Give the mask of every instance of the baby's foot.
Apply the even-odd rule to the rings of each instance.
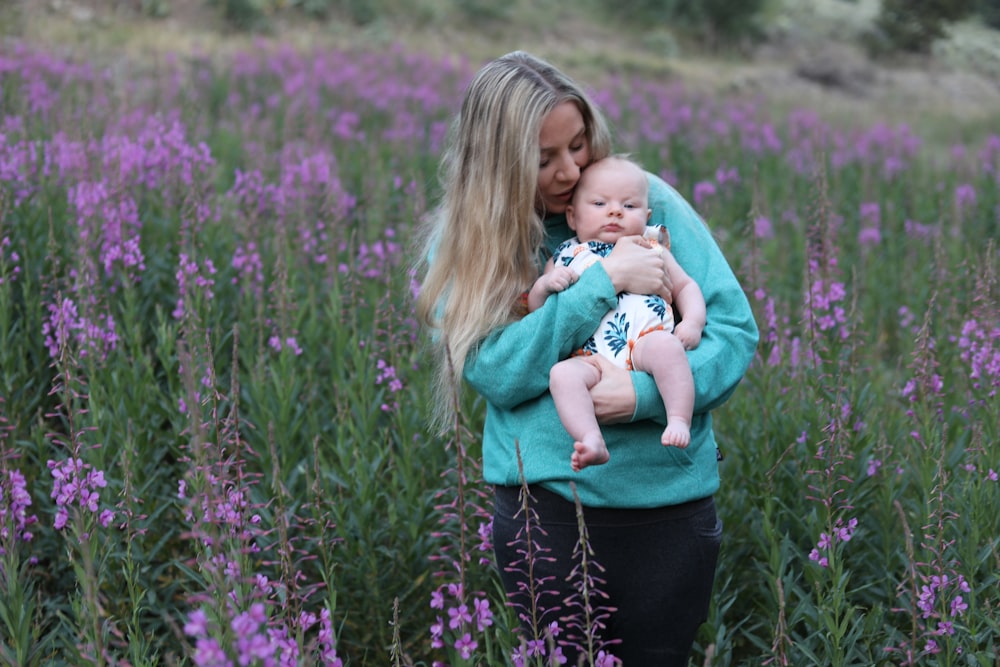
[[[574,452],[571,457],[571,466],[574,471],[578,472],[591,465],[597,465],[606,463],[609,459],[609,453],[602,435],[598,432],[585,435],[583,439],[574,443]]]
[[[668,424],[661,437],[661,443],[665,446],[674,446],[680,448],[684,448],[688,446],[690,442],[690,428],[688,423],[676,418],[669,418]]]

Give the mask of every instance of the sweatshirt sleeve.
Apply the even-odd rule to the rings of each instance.
[[[684,198],[660,178],[650,175],[650,203],[653,213],[650,224],[665,225],[671,234],[671,251],[683,268],[700,286],[706,301],[707,321],[702,340],[696,349],[687,352],[695,383],[695,414],[711,411],[727,400],[743,377],[753,358],[758,340],[758,331],[750,305],[740,284],[704,222]],[[654,381],[649,374],[633,372],[632,376],[637,399],[633,420],[646,419],[664,420],[665,411]]]
[[[586,270],[575,284],[562,292],[550,295],[541,308],[491,333],[469,355],[464,366],[464,377],[471,386],[490,403],[501,409],[509,410],[548,391],[550,369],[557,362],[567,357],[591,336],[605,314],[617,302],[614,288],[603,267],[598,264]]]

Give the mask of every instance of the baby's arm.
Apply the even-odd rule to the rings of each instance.
[[[676,260],[671,252],[665,251],[663,255],[667,272],[671,279],[673,290],[674,303],[682,319],[675,327],[673,333],[681,342],[686,350],[694,349],[700,343],[707,317],[705,300],[699,285],[688,275]]]
[[[556,266],[551,258],[546,264],[543,274],[536,280],[528,294],[528,311],[533,312],[542,306],[550,294],[560,292],[576,282],[577,276],[572,270],[564,266]]]

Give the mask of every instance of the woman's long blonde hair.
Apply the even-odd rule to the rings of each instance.
[[[486,335],[516,318],[516,304],[539,274],[538,251],[544,239],[543,212],[536,209],[540,153],[539,138],[544,117],[562,102],[575,102],[583,117],[592,160],[610,153],[610,136],[602,115],[581,88],[552,65],[520,50],[487,63],[469,84],[461,108],[452,125],[440,170],[443,192],[442,204],[429,216],[424,234],[426,271],[416,305],[419,320],[437,333],[436,420],[444,428],[452,415],[454,393],[461,380],[466,357]]]

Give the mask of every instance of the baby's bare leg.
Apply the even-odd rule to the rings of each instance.
[[[589,391],[600,379],[601,373],[597,367],[581,358],[576,357],[564,360],[554,365],[550,371],[550,390],[558,413],[565,429],[574,439],[574,452],[571,457],[571,468],[577,472],[588,466],[606,463],[609,459],[609,454],[594,412],[593,402]]]
[[[635,343],[632,353],[633,369],[650,373],[654,378],[666,408],[668,422],[661,438],[661,443],[666,446],[686,447],[690,442],[690,426],[692,418],[694,399],[694,385],[693,378],[683,345],[674,335],[665,331],[654,331],[640,337]]]

